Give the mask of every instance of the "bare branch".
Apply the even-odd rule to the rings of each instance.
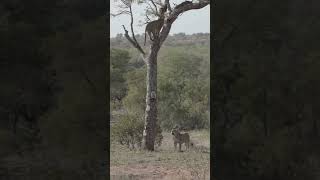
[[[135,40],[135,37],[133,27],[133,15],[131,6],[129,6],[130,14],[131,19],[131,23],[130,23],[132,36]]]
[[[131,7],[132,1],[124,0],[120,0],[122,3],[122,5],[127,7],[127,9],[130,5]]]
[[[144,58],[145,54],[145,53],[139,44],[138,44],[129,36],[128,32],[125,27],[126,26],[122,25],[124,29],[125,33],[126,34],[124,34],[127,39],[135,48],[139,50],[139,51],[143,56]]]
[[[194,9],[200,9],[204,7],[209,4],[210,4],[210,0],[201,0],[197,3],[193,3],[192,1],[185,1],[179,4],[173,9],[174,13],[178,13],[179,14],[186,11]]]
[[[125,15],[129,15],[131,13],[126,9],[128,9],[131,4],[132,3],[127,2],[129,1],[123,0],[119,0],[123,3],[115,5],[117,6],[119,10],[118,13],[111,13],[109,14],[113,17],[125,14]]]
[[[132,37],[136,45],[136,46],[139,50],[140,52],[140,49],[143,53],[144,55],[144,53],[141,47],[137,41],[135,37],[133,25],[133,15],[131,6],[129,6],[130,13],[131,17],[131,25],[130,23],[131,29]]]
[[[140,52],[143,57],[145,56],[145,53],[136,39],[133,26],[134,19],[133,17],[132,6],[133,0],[119,0],[122,2],[118,7],[123,10],[116,14],[112,14],[112,16],[115,16],[125,14],[130,15],[131,20],[130,25],[131,33],[132,37],[131,38],[127,30],[124,25],[122,25],[125,32],[125,34],[124,34],[128,41]],[[141,1],[138,1],[138,5],[140,2]]]
[[[163,6],[163,2],[162,4],[161,0],[158,0],[154,3],[160,6]]]
[[[184,12],[191,10],[198,9],[200,9],[210,4],[210,0],[202,0],[197,3],[194,3],[190,1],[185,1],[176,6],[165,20],[164,24],[160,33],[160,46],[161,46],[167,37],[170,31],[172,23],[178,18],[178,16]],[[170,3],[168,2],[170,1],[166,0],[166,3]]]
[[[141,26],[143,26],[150,22],[151,20],[147,14],[146,13],[144,22],[141,21],[139,22],[141,22],[140,25]]]
[[[114,17],[125,14],[125,15],[129,15],[131,13],[128,11],[121,11],[117,13],[110,13],[111,16]]]
[[[151,20],[148,16],[147,14],[146,17],[147,21],[151,21]]]
[[[158,10],[156,5],[154,1],[152,0],[150,0],[153,5],[155,7],[155,11],[158,15]]]
[[[147,8],[146,13],[147,11],[146,16],[148,13],[148,12],[153,15],[158,16],[159,16],[159,15],[156,9],[155,9],[148,3],[146,3],[150,6],[148,7]]]

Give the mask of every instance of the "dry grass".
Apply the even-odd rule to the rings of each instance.
[[[156,178],[165,179],[209,179],[210,159],[210,141],[209,137],[210,135],[209,131],[202,130],[202,131],[190,131],[191,141],[194,142],[194,147],[192,147],[186,152],[184,144],[182,147],[183,152],[174,151],[173,143],[171,134],[167,132],[163,132],[164,139],[161,147],[160,147],[154,152],[149,152],[141,150],[135,150],[131,151],[125,147],[120,145],[115,142],[111,142],[111,159],[110,159],[112,179],[117,179],[120,177],[125,177],[133,179],[151,179],[149,178],[158,179]]]

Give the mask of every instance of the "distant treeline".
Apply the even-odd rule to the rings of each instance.
[[[179,33],[177,34],[169,35],[164,43],[164,46],[175,46],[182,45],[180,46],[191,45],[203,45],[205,46],[210,44],[210,33],[197,33],[190,35],[188,35],[184,33]],[[131,46],[131,45],[128,41],[123,34],[119,34],[115,37],[110,39],[110,43],[111,47],[124,48],[132,47]],[[136,37],[137,41],[141,43],[143,46],[144,38],[144,34],[137,34]],[[148,35],[147,38],[147,43],[145,44],[148,44]]]

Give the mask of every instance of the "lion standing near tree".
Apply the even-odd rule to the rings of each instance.
[[[192,145],[191,141],[190,143],[190,138],[189,133],[181,133],[179,128],[176,126],[172,129],[171,133],[173,136],[174,148],[176,151],[176,147],[178,143],[179,145],[179,152],[181,152],[181,144],[185,144],[187,150],[188,148],[189,150],[189,145]]]

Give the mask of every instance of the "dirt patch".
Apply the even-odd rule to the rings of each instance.
[[[163,132],[163,140],[162,145],[153,152],[138,150],[133,151],[113,141],[111,145],[111,154],[110,161],[111,167],[110,171],[112,180],[133,180],[140,179],[145,180],[156,179],[154,180],[163,179],[177,180],[181,179],[190,180],[188,179],[197,180],[205,180],[210,179],[210,159],[209,136],[209,131],[193,131],[190,132],[193,142],[195,142],[195,146],[186,151],[183,147],[183,153],[174,150],[171,132]]]
[[[195,178],[192,174],[192,172],[186,169],[179,168],[175,167],[167,167],[155,165],[141,164],[139,164],[135,165],[112,166],[111,165],[110,170],[111,180],[130,179],[134,180],[137,179],[144,179],[142,180],[151,179],[155,179],[153,180],[162,179],[167,180],[178,179],[176,180],[183,179],[188,180],[195,179]],[[209,180],[209,177],[205,178]]]

